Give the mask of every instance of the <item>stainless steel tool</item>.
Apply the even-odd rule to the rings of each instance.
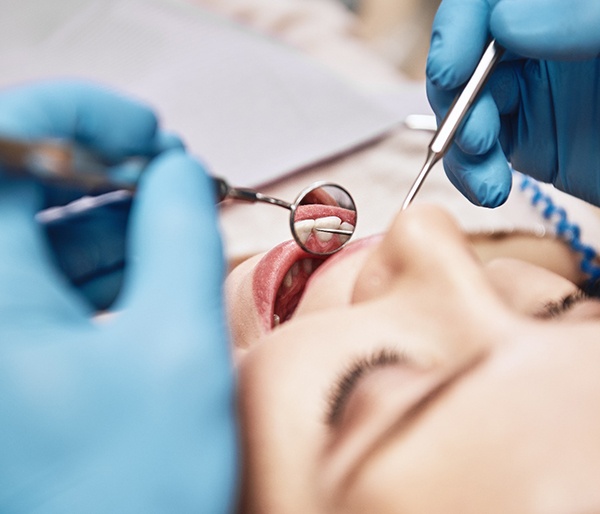
[[[412,202],[432,168],[446,153],[452,144],[457,130],[489,78],[495,66],[503,55],[504,49],[493,39],[486,49],[471,77],[460,94],[456,98],[435,133],[429,145],[427,157],[425,162],[407,194],[400,209],[405,210]]]

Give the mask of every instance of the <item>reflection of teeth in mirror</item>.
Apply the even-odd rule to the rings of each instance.
[[[351,224],[347,222],[342,222],[339,228],[343,230],[346,230],[352,233],[353,232],[355,227]],[[350,239],[351,235],[339,234],[339,238],[341,243],[344,243]]]
[[[330,216],[322,218],[317,218],[315,221],[315,233],[320,242],[327,242],[331,240],[334,235],[331,233],[318,231],[319,228],[334,229],[339,229],[342,221],[339,217],[335,216]]]
[[[307,240],[315,225],[315,220],[311,219],[305,219],[307,220],[298,221],[294,223],[294,229],[299,240],[304,244]]]
[[[356,229],[352,224],[342,220],[336,216],[328,216],[326,217],[311,219],[307,219],[295,222],[294,229],[298,238],[302,244],[306,244],[310,234],[314,231],[318,241],[325,243],[331,241],[334,235],[337,235],[342,245],[350,239],[351,234],[337,234],[334,232],[322,231],[318,229],[337,230],[345,230],[351,233]],[[286,284],[285,279],[283,284]]]

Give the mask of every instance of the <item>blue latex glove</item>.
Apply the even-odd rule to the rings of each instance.
[[[152,158],[165,150],[184,147],[178,136],[159,130],[157,118],[151,109],[102,87],[76,81],[50,81],[35,83],[0,91],[0,135],[29,140],[50,137],[71,139],[100,154],[105,160],[117,162],[127,157],[140,155]],[[125,240],[129,207],[128,201],[85,214],[66,223],[57,223],[48,228],[49,241],[53,249],[56,262],[69,279],[82,293],[94,309],[106,309],[114,301],[121,287],[124,264]],[[44,207],[66,203],[80,196],[81,191],[51,188],[45,188]]]
[[[444,115],[459,87],[468,79],[482,54],[490,33],[508,52],[459,133],[456,141],[444,160],[445,171],[452,182],[472,203],[493,207],[505,202],[510,190],[511,176],[506,159],[518,170],[592,203],[600,205],[600,61],[600,1],[590,0],[443,0],[435,18],[427,67],[427,85],[429,100],[439,118]]]
[[[200,165],[181,150],[171,150],[154,159],[145,173],[132,208],[130,232],[127,241],[128,266],[123,290],[116,305],[117,313],[107,319],[92,321],[84,304],[49,261],[40,226],[32,219],[42,200],[41,187],[33,181],[9,179],[0,173],[0,444],[0,512],[190,512],[229,513],[235,504],[236,456],[232,369],[229,358],[221,294],[223,261],[216,221],[212,184]],[[87,132],[90,144],[112,150],[114,142],[113,119],[106,115]],[[33,109],[39,97],[30,96]],[[91,91],[86,101],[98,98]]]

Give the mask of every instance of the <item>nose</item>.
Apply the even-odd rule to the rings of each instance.
[[[416,292],[434,286],[437,291],[446,291],[458,288],[462,289],[465,281],[479,281],[482,277],[481,266],[465,235],[448,212],[437,206],[417,204],[397,215],[382,240],[359,273],[353,292],[353,302],[363,302],[382,296],[396,289],[401,284],[410,291]]]
[[[413,205],[407,210],[399,213],[380,243],[366,260],[357,277],[353,291],[352,301],[358,307],[364,307],[374,314],[381,330],[401,335],[403,349],[407,348],[420,359],[441,363],[471,357],[500,343],[508,327],[513,326],[510,312],[497,295],[465,234],[447,212],[436,206]]]

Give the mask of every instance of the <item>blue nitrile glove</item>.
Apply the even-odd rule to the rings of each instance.
[[[117,162],[127,157],[141,155],[151,158],[168,149],[184,147],[181,140],[176,136],[159,129],[156,116],[151,109],[100,86],[77,81],[47,81],[33,83],[0,91],[0,135],[30,140],[52,137],[73,140],[100,154],[105,160]],[[129,205],[125,201],[119,205],[105,208],[48,228],[49,240],[54,250],[57,263],[70,280],[96,309],[104,309],[113,302],[121,286],[124,261],[125,237]],[[66,203],[82,195],[76,190],[45,188],[44,207]]]
[[[222,304],[223,259],[216,220],[213,188],[202,167],[182,150],[171,150],[154,159],[143,177],[132,210],[127,252],[129,258],[123,291],[111,316],[91,321],[86,308],[48,261],[47,250],[33,217],[40,205],[39,183],[0,177],[0,512],[123,513],[229,513],[235,504],[236,460],[233,383]],[[99,144],[108,132],[91,134]]]
[[[510,190],[511,176],[506,159],[518,170],[596,205],[600,205],[600,35],[600,1],[591,0],[443,0],[435,18],[427,67],[428,95],[432,106],[438,117],[442,117],[462,84],[469,78],[481,55],[491,34],[508,52],[466,121],[453,146],[444,159],[445,170],[452,183],[473,203],[494,207],[504,202]]]

